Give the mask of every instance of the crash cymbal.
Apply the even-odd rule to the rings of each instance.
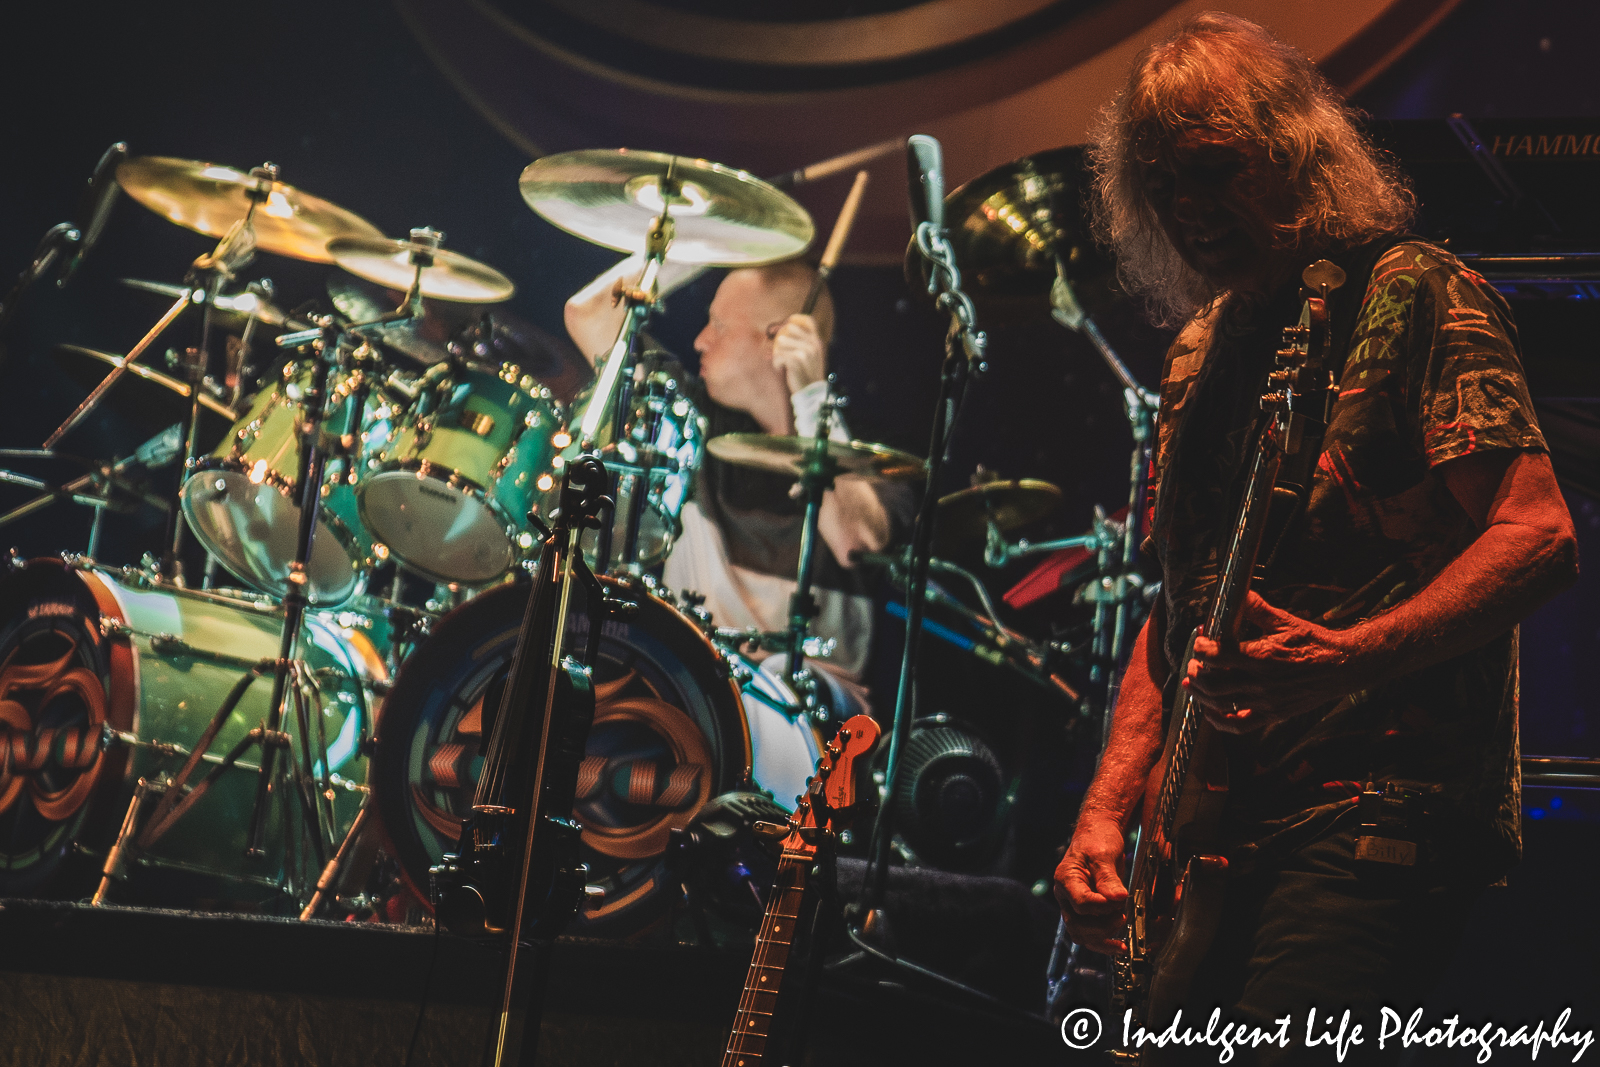
[[[124,374],[107,395],[105,405],[125,416],[151,433],[187,419],[190,406],[190,386],[186,383],[137,362],[128,365]],[[113,369],[124,364],[121,356],[80,346],[60,344],[52,352],[53,360],[85,389],[92,389]],[[202,389],[200,394],[201,416],[199,440],[215,443],[238,419],[237,413]]]
[[[131,197],[178,225],[214,237],[222,237],[250,211],[252,192],[266,197],[250,216],[258,249],[293,258],[325,263],[333,261],[326,248],[329,240],[344,236],[382,238],[381,231],[357,215],[286,184],[207,162],[167,157],[134,157],[120,163],[116,173],[118,183]]]
[[[411,257],[415,251],[432,256],[433,264],[422,267],[420,285],[422,295],[427,298],[463,303],[494,303],[509,299],[516,289],[510,279],[493,268],[462,255],[414,241],[388,239],[380,237],[341,237],[329,242],[327,250],[334,261],[343,269],[356,276],[403,293],[409,290],[417,271]]]
[[[305,328],[307,324],[290,323],[285,312],[269,301],[253,292],[248,291],[232,295],[218,294],[211,306],[225,318],[236,318],[242,326],[244,320],[251,318],[273,327],[292,325],[296,328]],[[193,292],[189,287],[135,278],[120,278],[119,283],[128,288],[159,295],[175,300]]]
[[[1047,515],[1060,506],[1062,495],[1060,488],[1046,481],[1027,479],[987,482],[943,496],[938,501],[937,524],[937,552],[948,555],[960,547],[976,542],[982,545],[991,521],[1003,532],[1015,529]]]
[[[816,442],[812,437],[733,433],[711,439],[706,446],[713,456],[730,464],[799,477],[806,456]],[[916,480],[925,475],[924,461],[910,454],[880,445],[857,441],[828,441],[828,451],[843,473],[871,475],[892,480]]]
[[[666,258],[685,265],[750,266],[792,258],[807,249],[815,230],[809,215],[790,197],[748,173],[705,160],[628,149],[578,151],[543,157],[523,170],[519,184],[525,202],[553,225],[593,243],[627,253],[643,252],[650,223],[663,209],[662,181],[669,176],[681,183],[681,193],[671,198],[670,215],[675,221],[675,235]]]
[[[1069,146],[1038,153],[1003,165],[955,189],[945,199],[945,219],[965,291],[988,310],[999,314],[1026,309],[1048,314],[1050,290],[1061,261],[1079,297],[1092,310],[1111,295],[1115,263],[1094,241],[1088,225],[1087,196],[1092,181],[1083,146]],[[906,273],[914,289],[925,293],[929,267],[913,241],[907,253]]]

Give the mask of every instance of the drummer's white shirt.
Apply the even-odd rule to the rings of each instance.
[[[777,631],[787,629],[789,600],[798,586],[794,577],[767,575],[730,562],[721,532],[692,499],[686,503],[681,514],[682,533],[665,562],[662,581],[671,589],[701,594],[716,626]],[[873,608],[872,598],[814,586],[813,593],[819,612],[812,625],[813,634],[836,641],[834,652],[822,663],[853,681],[859,681],[865,666],[871,635]],[[815,433],[817,416],[827,387],[819,381],[792,395],[797,433],[804,437]],[[836,414],[830,434],[831,439],[847,442],[850,438],[841,418]],[[831,551],[820,537],[818,551]]]

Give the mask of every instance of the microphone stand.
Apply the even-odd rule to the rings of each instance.
[[[940,220],[920,222],[916,232],[916,245],[933,269],[928,288],[937,295],[937,306],[951,316],[929,448],[924,493],[913,534],[910,569],[906,589],[906,633],[882,796],[893,798],[914,713],[912,694],[920,641],[940,478],[952,439],[953,426],[970,380],[984,372],[987,337],[978,327],[974,304],[961,287],[961,277]],[[891,846],[893,805],[886,799],[879,808],[873,829],[861,909],[866,929],[880,925]]]

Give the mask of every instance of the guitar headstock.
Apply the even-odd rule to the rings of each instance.
[[[782,847],[787,851],[814,851],[820,835],[825,832],[835,832],[843,827],[845,813],[856,804],[855,762],[872,751],[880,735],[880,726],[868,715],[857,715],[843,724],[834,739],[825,746],[817,766],[817,774],[808,780],[807,792],[798,798],[796,808],[788,822]],[[761,828],[773,824],[757,824],[757,831],[770,837],[776,835]]]
[[[829,811],[839,811],[853,807],[856,802],[855,775],[855,762],[872,751],[880,737],[880,726],[868,715],[856,715],[843,724],[833,740],[828,743],[819,762],[818,785],[813,791],[821,791]]]

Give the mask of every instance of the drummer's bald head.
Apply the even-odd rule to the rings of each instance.
[[[770,298],[779,317],[800,312],[817,277],[817,270],[804,260],[793,259],[759,267],[742,269],[734,273],[753,276],[759,280],[763,293]],[[825,283],[812,314],[824,344],[831,341],[834,323],[834,311],[831,296]]]

